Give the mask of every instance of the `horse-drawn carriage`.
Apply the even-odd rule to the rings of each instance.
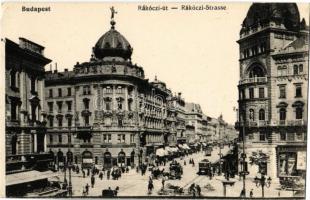
[[[183,170],[181,165],[179,165],[181,164],[175,161],[174,161],[170,164],[169,171],[170,169],[169,178],[172,179],[181,179],[181,178],[183,174]]]

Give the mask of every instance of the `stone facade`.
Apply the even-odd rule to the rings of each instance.
[[[240,79],[238,87],[239,91],[239,123],[236,124],[240,132],[240,139],[242,140],[244,131],[245,148],[248,176],[255,177],[259,172],[266,174],[276,181],[285,177],[300,177],[305,175],[305,169],[303,165],[304,160],[301,159],[306,152],[307,112],[308,60],[308,41],[309,33],[304,20],[300,21],[298,7],[294,4],[254,4],[251,7],[243,23],[238,42],[240,49]],[[292,13],[289,18],[285,17],[288,13],[284,14],[285,10]],[[259,16],[253,17],[260,9]],[[240,144],[240,157],[242,150],[242,144]],[[278,12],[270,12],[270,9],[276,10]]]
[[[19,44],[16,43],[8,39],[5,39],[5,84],[6,88],[5,93],[6,113],[5,117],[6,129],[5,139],[6,149],[6,169],[7,173],[17,172],[32,166],[26,165],[31,156],[35,158],[37,154],[42,153],[46,151],[45,122],[44,95],[44,66],[52,61],[46,58],[43,55],[44,47],[24,38],[19,38]]]

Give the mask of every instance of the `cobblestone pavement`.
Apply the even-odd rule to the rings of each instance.
[[[202,196],[223,196],[223,187],[222,180],[224,180],[224,176],[216,176],[211,179],[207,176],[197,176],[198,168],[198,162],[206,157],[211,162],[216,162],[219,158],[219,148],[215,148],[212,152],[212,155],[207,157],[201,152],[187,156],[183,159],[177,158],[176,160],[180,162],[183,167],[183,175],[181,180],[166,180],[165,185],[170,184],[182,187],[186,192],[191,183],[199,184],[203,188],[201,192]],[[88,196],[101,196],[102,190],[110,188],[115,189],[118,185],[119,189],[118,196],[157,196],[162,187],[161,182],[162,179],[154,180],[154,191],[149,195],[147,189],[149,176],[152,174],[149,171],[143,176],[134,169],[130,169],[129,173],[123,173],[121,178],[118,180],[107,179],[105,174],[103,180],[100,180],[97,174],[94,188],[90,187]],[[90,185],[90,176],[83,178],[81,173],[77,174],[73,171],[72,176],[73,196],[82,196],[83,188],[87,183]],[[238,197],[242,189],[243,182],[237,176],[237,179],[229,179],[237,182],[232,186],[227,186],[226,192],[226,196],[234,197]],[[253,189],[253,197],[261,197],[262,192],[261,187],[257,188],[252,180],[246,179],[246,191],[248,196],[251,189]],[[275,189],[279,186],[275,184],[268,188],[265,187],[265,197],[279,197],[279,190]],[[294,194],[290,191],[280,191],[280,197],[290,197]],[[221,151],[224,155],[230,150],[226,145]],[[190,158],[193,158],[195,162],[195,166],[188,164]],[[215,189],[212,191],[208,190],[205,186],[209,184]],[[63,180],[65,174],[58,172],[59,179]],[[167,164],[164,169],[168,171],[169,164]],[[184,166],[184,160],[188,163]]]

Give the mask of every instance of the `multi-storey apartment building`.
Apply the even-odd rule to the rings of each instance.
[[[9,173],[22,172],[33,168],[35,162],[37,168],[44,164],[44,162],[38,163],[35,161],[42,159],[46,159],[42,153],[46,151],[46,137],[45,118],[46,114],[44,104],[44,66],[52,61],[44,56],[44,47],[24,38],[19,38],[19,42],[18,44],[8,39],[5,39],[5,111],[5,122],[6,128],[5,132],[6,162],[6,172]]]
[[[107,167],[114,165],[132,165],[136,164],[149,155],[155,153],[156,148],[175,142],[175,136],[169,130],[175,125],[167,119],[167,97],[171,95],[171,91],[166,88],[166,84],[157,80],[150,82],[145,78],[143,68],[131,63],[131,55],[133,50],[127,39],[115,29],[115,21],[111,19],[111,29],[99,38],[93,49],[93,53],[89,62],[77,63],[72,71],[65,70],[64,72],[50,71],[46,73],[46,102],[48,109],[48,148],[53,151],[57,159],[57,163],[61,166],[69,155],[73,157],[75,163],[83,163],[85,166],[90,163],[101,164]]]
[[[300,20],[299,12],[296,4],[292,3],[254,3],[250,8],[243,22],[238,42],[240,51],[240,81],[238,86],[239,92],[239,122],[238,126],[240,133],[240,138],[245,140],[245,149],[247,166],[245,170],[249,172],[250,177],[256,176],[258,172],[266,174],[276,181],[285,177],[300,177],[305,175],[306,134],[307,132],[307,96],[308,74],[308,42],[309,32],[304,19]],[[243,138],[243,132],[246,136]]]

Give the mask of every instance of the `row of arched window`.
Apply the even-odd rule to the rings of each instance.
[[[303,117],[303,108],[301,107],[296,107],[295,110],[295,119],[302,119]],[[286,120],[286,113],[287,111],[285,107],[283,107],[279,109],[279,120],[282,121]],[[259,114],[258,116],[260,121],[264,121],[266,119],[265,115],[265,111],[264,109],[260,109],[258,113]],[[255,121],[255,110],[253,109],[249,109],[249,120],[251,121]]]

